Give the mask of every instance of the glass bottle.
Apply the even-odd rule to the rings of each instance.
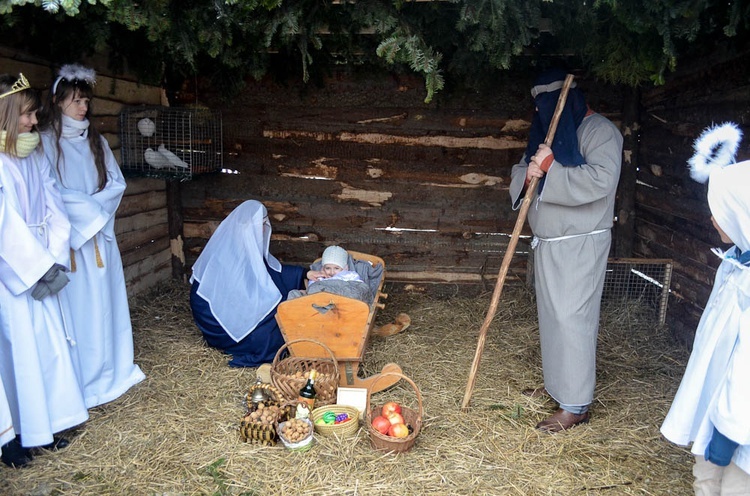
[[[316,371],[311,368],[308,380],[304,387],[300,390],[299,395],[298,401],[307,404],[309,410],[312,411],[313,410],[316,396],[314,385],[316,375]]]

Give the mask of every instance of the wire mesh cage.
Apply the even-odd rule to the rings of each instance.
[[[627,301],[637,301],[655,311],[657,320],[660,325],[665,325],[673,262],[669,259],[609,258],[607,264],[602,299],[602,304],[617,304]],[[533,288],[533,254],[529,252],[527,264],[527,283]]]
[[[201,108],[178,108],[158,106],[124,107],[120,115],[121,151],[121,167],[124,173],[131,176],[159,177],[183,180],[189,180],[194,175],[222,170],[223,158],[222,120],[220,111]]]
[[[666,314],[672,274],[672,260],[666,259],[608,259],[602,301],[616,303],[625,300],[631,301],[635,300],[654,309],[657,313],[658,323],[662,325],[666,323]]]

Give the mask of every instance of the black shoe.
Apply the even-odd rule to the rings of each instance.
[[[53,442],[49,444],[41,446],[39,446],[43,449],[51,451],[57,451],[65,448],[69,446],[70,441],[63,437],[53,436]]]
[[[10,467],[19,468],[25,466],[31,461],[33,457],[30,450],[22,446],[18,438],[17,438],[2,446],[2,454],[1,458],[3,463]]]

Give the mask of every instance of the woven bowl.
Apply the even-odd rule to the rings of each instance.
[[[335,404],[316,408],[311,414],[311,419],[314,425],[315,431],[324,436],[332,436],[336,435],[340,437],[350,437],[357,433],[359,429],[359,412],[356,407]],[[349,415],[350,420],[339,424],[318,424],[317,421],[323,418],[324,414],[329,411],[333,412],[337,415],[344,413]]]

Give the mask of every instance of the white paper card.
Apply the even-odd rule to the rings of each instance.
[[[364,418],[367,399],[367,388],[359,388],[339,387],[337,393],[337,404],[351,406],[357,408],[362,418]]]

